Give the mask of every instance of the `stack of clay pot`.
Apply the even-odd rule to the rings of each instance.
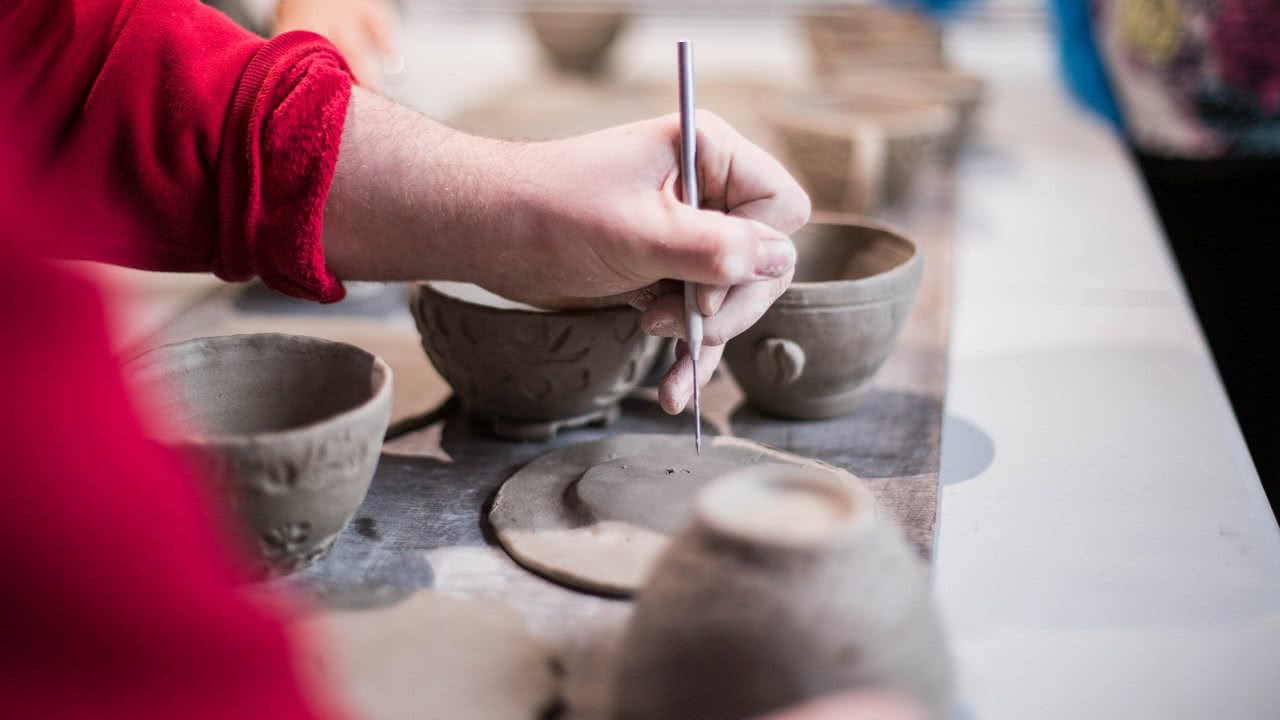
[[[816,68],[821,75],[844,75],[851,70],[862,71],[873,68],[929,68],[942,66],[944,58],[941,27],[917,13],[872,5],[833,7],[802,19]]]

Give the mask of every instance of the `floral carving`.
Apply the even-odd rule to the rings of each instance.
[[[262,554],[269,559],[273,559],[297,553],[310,537],[311,531],[311,523],[307,521],[279,523],[260,535],[259,543]]]

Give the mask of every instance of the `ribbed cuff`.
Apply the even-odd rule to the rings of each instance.
[[[324,206],[336,164],[353,79],[343,58],[325,38],[309,32],[290,32],[270,40],[253,56],[243,72],[232,101],[224,131],[219,162],[220,190],[220,240],[213,271],[226,280],[244,280],[259,275],[267,285],[293,296],[334,303],[346,294],[341,284],[325,264],[322,236]]]

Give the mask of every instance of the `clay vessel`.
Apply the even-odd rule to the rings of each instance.
[[[607,55],[628,20],[627,13],[616,11],[587,11],[531,10],[526,12],[526,19],[538,42],[556,68],[571,73],[589,75],[598,74],[605,68]]]
[[[243,528],[259,575],[269,576],[299,569],[326,553],[365,497],[376,466],[391,410],[392,371],[381,359],[353,345],[308,337],[278,334],[255,334],[203,338],[156,348],[131,361],[129,370],[163,402],[160,411],[174,424],[159,433],[161,441],[193,456],[203,467]]]
[[[766,115],[793,171],[810,195],[814,208],[821,211],[861,213],[886,205],[901,205],[910,201],[915,182],[928,162],[941,156],[941,151],[957,125],[954,112],[943,104],[920,99],[871,94],[838,94],[827,92],[791,96]]]
[[[831,77],[855,75],[871,69],[892,68],[925,68],[938,67],[944,64],[943,36],[940,26],[922,15],[908,11],[874,6],[827,7],[817,14],[806,17],[802,20],[815,68],[819,76]]]
[[[639,326],[640,312],[628,307],[561,311],[547,311],[512,303],[473,286],[457,283],[421,283],[415,288],[410,304],[427,356],[460,397],[468,414],[491,421],[495,434],[514,439],[546,439],[560,430],[590,424],[609,424],[618,416],[618,402],[646,376],[661,346],[660,339],[644,335]]]
[[[733,720],[759,716],[822,695],[857,688],[884,688],[903,693],[936,714],[948,704],[952,688],[952,666],[947,642],[929,592],[926,569],[893,524],[877,516],[872,495],[863,483],[843,480],[824,470],[764,465],[731,473],[704,489],[695,502],[693,519],[672,541],[636,597],[634,614],[624,636],[614,688],[614,706],[621,720]]]
[[[942,138],[942,155],[949,162],[954,160],[965,142],[971,137],[976,121],[976,114],[985,91],[985,82],[980,76],[951,68],[930,69],[893,69],[849,75],[830,82],[827,89],[834,95],[852,100],[886,98],[899,103],[942,104],[950,108],[955,118],[954,127]]]
[[[839,416],[854,409],[895,343],[913,303],[922,278],[923,260],[913,241],[886,226],[857,218],[819,214],[794,237],[798,249],[795,281],[754,326],[729,342],[724,356],[751,405],[765,412],[790,418],[811,419]]]

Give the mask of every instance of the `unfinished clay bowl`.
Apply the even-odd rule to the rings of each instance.
[[[410,305],[428,357],[461,399],[468,414],[491,421],[495,434],[514,439],[546,439],[562,429],[611,422],[618,416],[618,402],[646,376],[661,346],[661,340],[645,335],[639,327],[640,314],[629,306],[587,310],[547,311],[512,303],[470,284],[440,282],[418,284]]]
[[[952,665],[944,632],[930,596],[926,568],[902,537],[898,528],[876,514],[873,497],[864,483],[846,481],[819,469],[763,465],[728,474],[702,491],[695,501],[693,519],[671,542],[636,597],[634,614],[624,636],[614,688],[614,707],[622,720],[733,720],[759,716],[819,696],[859,688],[889,689],[910,697],[936,714],[948,704],[952,688]]]
[[[828,77],[853,75],[871,69],[888,68],[920,68],[939,67],[944,63],[943,40],[940,26],[923,15],[904,10],[873,6],[827,7],[820,13],[806,17],[802,20],[817,74]]]
[[[792,96],[767,115],[792,170],[809,193],[815,210],[862,213],[883,205],[902,205],[910,200],[917,180],[926,164],[938,157],[956,125],[955,113],[943,104],[919,99],[867,94],[841,95],[827,92]]]
[[[952,110],[955,121],[951,130],[942,140],[942,155],[949,161],[954,160],[962,146],[972,134],[978,109],[985,91],[985,82],[980,76],[952,68],[927,68],[923,69],[894,69],[856,74],[833,80],[827,87],[836,96],[852,99],[865,98],[868,102],[878,98],[886,98],[898,103],[943,104]]]
[[[392,371],[380,358],[350,344],[277,333],[203,338],[157,348],[134,359],[129,368],[141,382],[162,392],[164,417],[174,420],[172,428],[162,431],[160,440],[193,456],[205,468],[246,532],[259,575],[268,576],[299,569],[326,553],[363,500],[375,470],[391,409]]]
[[[755,325],[728,343],[724,356],[751,406],[768,413],[790,418],[811,419],[833,417],[853,411],[894,345],[914,301],[923,274],[923,259],[913,242],[886,226],[853,217],[821,215],[795,235],[798,262],[794,282]]]
[[[603,10],[595,11],[548,10],[528,10],[525,17],[538,42],[556,68],[570,73],[591,75],[601,72],[606,66],[607,54],[627,22],[628,16],[625,12]]]

